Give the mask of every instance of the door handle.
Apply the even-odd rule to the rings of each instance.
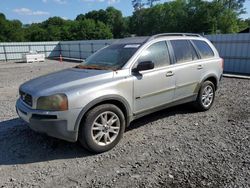
[[[203,69],[203,66],[202,65],[198,65],[197,68],[198,70]]]
[[[169,71],[166,73],[166,77],[169,77],[174,75],[175,74],[171,71]]]

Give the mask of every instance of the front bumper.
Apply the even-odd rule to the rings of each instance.
[[[72,142],[73,142],[77,141],[78,133],[75,129],[75,125],[76,121],[77,118],[80,113],[81,109],[73,109],[66,111],[48,111],[38,110],[32,109],[26,105],[25,105],[21,99],[18,99],[16,103],[16,110],[19,117],[28,123],[30,128],[35,131],[37,132],[44,133],[50,136],[65,140]]]

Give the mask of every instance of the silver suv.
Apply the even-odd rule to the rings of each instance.
[[[106,151],[112,148],[118,143],[122,136],[126,127],[135,119],[167,107],[189,102],[193,102],[194,106],[200,111],[204,111],[209,109],[213,103],[215,95],[223,70],[223,62],[214,46],[207,39],[195,34],[170,34],[160,34],[149,37],[135,37],[122,39],[115,43],[100,50],[92,55],[84,62],[75,67],[43,76],[29,81],[20,86],[20,97],[17,101],[16,106],[17,112],[22,119],[29,123],[30,128],[36,131],[58,138],[73,142],[79,140],[82,145],[87,149],[93,152],[98,153]]]

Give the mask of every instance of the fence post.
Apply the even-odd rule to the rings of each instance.
[[[47,54],[45,44],[44,44],[43,48],[44,46],[44,53],[46,58],[47,58]]]
[[[45,52],[45,56],[48,57],[49,57],[47,54],[47,47],[48,46],[44,45]]]
[[[62,49],[60,41],[58,44],[59,46],[59,58],[61,54],[62,57]]]
[[[95,44],[91,43],[91,52],[93,55],[94,51],[94,45]]]
[[[70,47],[71,49],[71,44],[68,44],[69,48],[69,58],[71,58],[71,50]]]
[[[5,58],[6,63],[8,60],[6,50],[6,48],[4,44],[3,47]]]
[[[79,45],[79,50],[80,60],[81,58],[81,43],[77,44]]]

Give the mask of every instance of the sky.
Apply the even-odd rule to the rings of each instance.
[[[0,12],[4,13],[7,18],[11,20],[16,19],[20,20],[23,24],[28,24],[36,22],[41,22],[45,20],[50,17],[56,16],[60,16],[64,19],[75,19],[77,15],[86,13],[93,10],[105,9],[109,6],[112,6],[119,10],[121,10],[124,16],[132,15],[133,11],[133,6],[132,8],[131,0],[0,0]],[[246,0],[245,6],[248,13],[240,17],[244,18],[250,18],[250,0]],[[165,2],[168,0],[161,0],[161,2]]]

